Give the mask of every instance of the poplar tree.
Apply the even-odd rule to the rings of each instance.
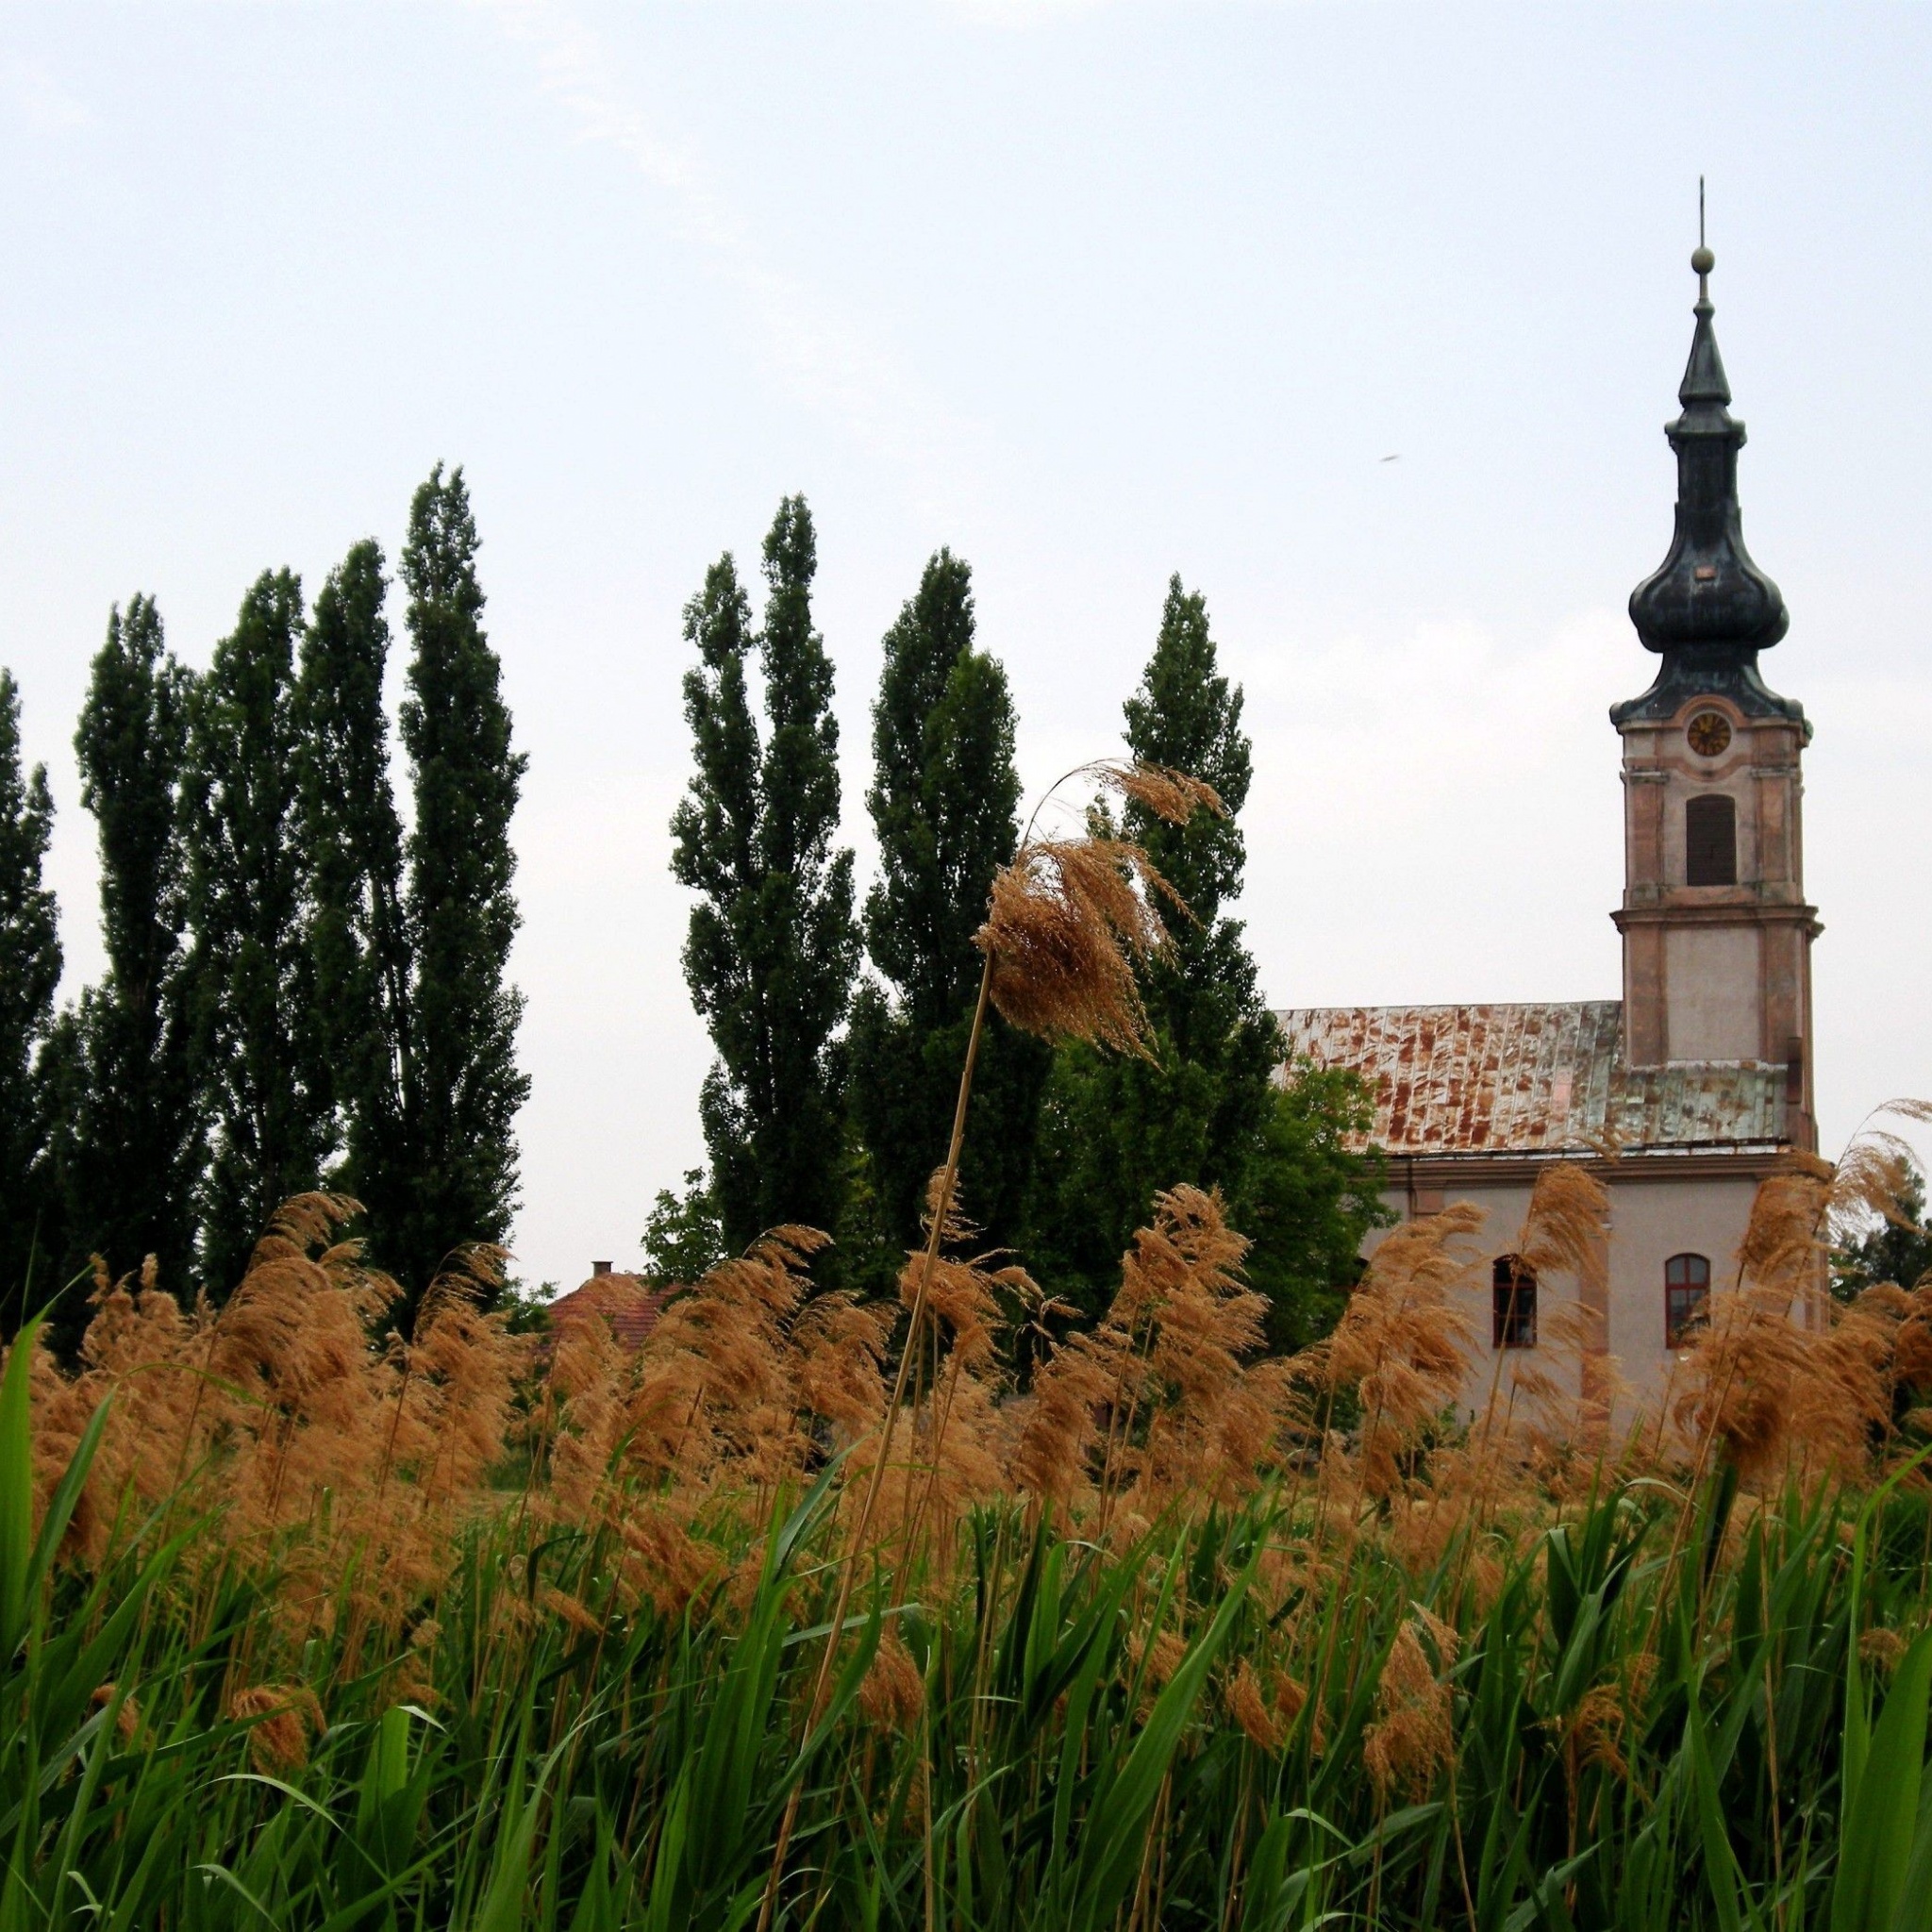
[[[407,1159],[402,1131],[404,1057],[407,1048],[410,956],[403,905],[403,834],[391,790],[383,685],[391,637],[384,612],[387,581],[380,546],[369,540],[356,545],[322,586],[305,639],[294,696],[299,808],[308,891],[308,935],[317,1023],[317,1092],[329,1101],[342,1155],[341,1184],[367,1204],[375,1196],[387,1205]],[[391,1231],[378,1214],[370,1232],[377,1249]]]
[[[419,1295],[458,1243],[507,1239],[518,1196],[519,1163],[513,1121],[530,1088],[514,1057],[524,996],[508,982],[508,956],[519,924],[509,829],[528,758],[511,748],[511,718],[501,693],[501,666],[480,622],[485,599],[475,566],[480,543],[460,467],[445,475],[440,463],[415,493],[400,566],[413,651],[400,724],[413,775],[415,819],[407,841],[406,932],[413,967],[401,1055],[403,1155],[399,1171],[385,1158],[358,1174],[378,1243],[411,1296]]]
[[[1302,1075],[1287,1092],[1274,1084],[1286,1044],[1262,998],[1242,924],[1224,910],[1240,893],[1246,850],[1239,820],[1252,782],[1251,745],[1241,726],[1243,693],[1220,671],[1204,598],[1173,577],[1153,655],[1125,711],[1127,747],[1135,758],[1203,777],[1217,790],[1227,815],[1196,814],[1176,827],[1129,800],[1124,824],[1189,908],[1171,917],[1173,951],[1143,965],[1140,977],[1155,1049],[1147,1061],[1071,1045],[1058,1055],[1041,1137],[1057,1155],[1040,1201],[1041,1259],[1097,1307],[1111,1291],[1121,1255],[1158,1191],[1183,1181],[1222,1190],[1235,1224],[1256,1241],[1249,1276],[1276,1302],[1275,1337],[1290,1341],[1315,1322],[1310,1300],[1351,1266],[1362,1233],[1379,1217],[1373,1165],[1349,1151],[1347,1134],[1366,1124],[1360,1091],[1347,1077]]]
[[[1127,749],[1140,761],[1189,773],[1214,786],[1226,815],[1196,812],[1182,825],[1170,824],[1130,799],[1125,809],[1126,828],[1187,907],[1189,915],[1174,920],[1174,950],[1147,966],[1145,991],[1170,1071],[1156,1108],[1166,1120],[1171,1160],[1191,1153],[1203,1175],[1218,1182],[1234,1178],[1266,1115],[1274,1071],[1281,1064],[1283,1039],[1261,997],[1243,926],[1223,910],[1241,892],[1246,845],[1239,820],[1252,784],[1252,746],[1241,727],[1243,693],[1220,673],[1204,598],[1185,591],[1177,574],[1171,579],[1156,647],[1140,688],[1124,706]]]
[[[62,966],[54,893],[43,882],[42,867],[51,836],[53,808],[44,765],[22,768],[19,697],[11,674],[0,667],[0,1287],[7,1327],[11,1327],[29,1292],[43,1299],[52,1274],[44,1246],[57,1231],[50,1225],[47,1155],[49,1118],[40,1062],[53,1024],[54,999]]]
[[[982,963],[973,937],[985,916],[991,879],[1017,845],[1020,786],[1014,761],[1014,715],[1005,673],[996,660],[976,649],[970,566],[943,548],[927,562],[918,590],[886,635],[880,690],[874,712],[874,779],[866,799],[878,840],[880,876],[867,897],[864,926],[868,955],[891,993],[870,984],[859,990],[852,1024],[852,1108],[867,1152],[888,1239],[897,1248],[916,1242],[928,1176],[944,1158]],[[1016,1242],[1030,1182],[1040,1098],[1051,1056],[1045,1045],[990,1015],[974,1090],[960,1188],[964,1208],[996,1244]]]
[[[208,1290],[219,1297],[234,1288],[275,1208],[288,1196],[318,1186],[332,1152],[332,1109],[318,1070],[321,1055],[312,966],[304,928],[306,873],[297,799],[298,759],[291,691],[303,601],[298,579],[285,571],[262,574],[243,598],[234,631],[220,642],[190,707],[189,900],[197,1057],[212,1148],[202,1191],[202,1255]]]
[[[838,1225],[843,1190],[842,1068],[834,1037],[847,1011],[857,959],[852,853],[833,847],[839,814],[838,726],[830,709],[833,671],[809,610],[816,539],[804,497],[784,499],[762,549],[768,598],[757,644],[768,727],[762,742],[749,694],[750,608],[728,554],[713,567],[685,614],[685,635],[701,660],[684,678],[685,714],[692,731],[697,771],[672,822],[674,874],[701,896],[692,909],[683,961],[696,1009],[707,1022],[719,1056],[700,1093],[701,1120],[710,1160],[710,1190],[726,1244],[739,1249],[770,1225],[802,1222],[828,1230]]]
[[[192,1281],[198,1192],[206,1152],[196,1083],[193,1010],[185,954],[190,878],[184,813],[192,676],[166,653],[161,618],[153,599],[138,594],[109,617],[106,639],[95,658],[75,741],[83,804],[96,821],[105,974],[60,1021],[56,1147],[66,1230],[63,1279],[96,1253],[119,1274],[155,1255],[164,1283],[180,1291]]]

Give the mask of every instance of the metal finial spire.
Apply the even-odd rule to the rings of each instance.
[[[1706,243],[1706,204],[1705,178],[1700,175],[1699,187],[1699,243],[1691,258],[1690,265],[1699,277],[1699,305],[1708,305],[1707,276],[1714,265],[1714,256]]]

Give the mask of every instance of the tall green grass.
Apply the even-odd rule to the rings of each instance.
[[[1647,1478],[1549,1508],[1535,1534],[1452,1547],[1416,1573],[1374,1530],[1331,1552],[1312,1598],[1269,1567],[1306,1552],[1313,1519],[1291,1490],[1167,1523],[1121,1552],[1057,1535],[1017,1503],[982,1508],[894,1590],[868,1577],[823,1720],[804,1724],[839,1559],[833,1468],[757,1532],[717,1525],[738,1568],[675,1616],[623,1605],[605,1531],[535,1529],[513,1508],[475,1525],[438,1600],[434,1643],[398,1641],[425,1680],[400,1695],[395,1657],[348,1658],[344,1637],[309,1635],[283,1678],[287,1710],[229,1715],[274,1652],[275,1571],[258,1558],[208,1561],[194,1521],[127,1523],[98,1574],[54,1560],[99,1434],[85,1437],[35,1526],[27,1348],[14,1348],[0,1384],[0,1928],[728,1928],[755,1924],[788,1793],[803,1790],[776,1905],[783,1925],[990,1928],[1430,1926],[1897,1932],[1932,1924],[1932,1787],[1924,1783],[1932,1637],[1924,1633],[1928,1516],[1907,1487],[1745,1499],[1722,1469],[1691,1494]],[[1259,1742],[1229,1716],[1242,1661],[1281,1690],[1279,1743]],[[1389,1783],[1364,1769],[1376,1726],[1396,1726]],[[323,1702],[325,1724],[299,1745],[298,1687]]]

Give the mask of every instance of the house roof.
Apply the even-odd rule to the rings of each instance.
[[[1290,1009],[1277,1013],[1293,1058],[1353,1069],[1369,1083],[1375,1096],[1375,1123],[1369,1138],[1393,1156],[1423,1156],[1555,1153],[1613,1142],[1626,1151],[1768,1148],[1784,1142],[1785,1069],[1759,1062],[1704,1062],[1629,1070],[1623,1065],[1620,1001]]]
[[[651,1333],[673,1289],[653,1289],[642,1277],[624,1273],[606,1273],[592,1275],[578,1288],[550,1303],[548,1311],[553,1330],[573,1322],[601,1317],[608,1325],[615,1340],[627,1350],[637,1350]]]

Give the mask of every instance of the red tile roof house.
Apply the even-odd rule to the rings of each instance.
[[[595,1261],[591,1277],[579,1287],[550,1304],[547,1311],[553,1332],[575,1322],[602,1318],[620,1345],[633,1353],[640,1349],[656,1325],[663,1307],[678,1290],[675,1286],[653,1288],[644,1278],[632,1274],[613,1272],[609,1261]]]
[[[1507,1252],[1541,1167],[1553,1161],[1591,1160],[1609,1191],[1608,1285],[1598,1315],[1604,1349],[1638,1399],[1658,1400],[1709,1290],[1729,1280],[1758,1183],[1817,1142],[1813,1106],[1811,947],[1822,928],[1803,887],[1801,756],[1813,733],[1801,706],[1766,687],[1757,660],[1788,627],[1782,594],[1744,550],[1737,491],[1738,424],[1712,327],[1707,250],[1698,249],[1694,340],[1669,436],[1679,468],[1674,534],[1665,562],[1631,594],[1629,610],[1641,641],[1661,660],[1650,689],[1609,710],[1622,748],[1626,886],[1614,918],[1624,942],[1621,1001],[1303,1009],[1280,1012],[1291,1059],[1359,1072],[1374,1095],[1374,1141],[1389,1154],[1389,1206],[1409,1218],[1464,1200],[1486,1208],[1481,1361],[1469,1393],[1479,1402],[1501,1358],[1535,1362],[1539,1291],[1574,1295],[1577,1285],[1524,1280]]]

